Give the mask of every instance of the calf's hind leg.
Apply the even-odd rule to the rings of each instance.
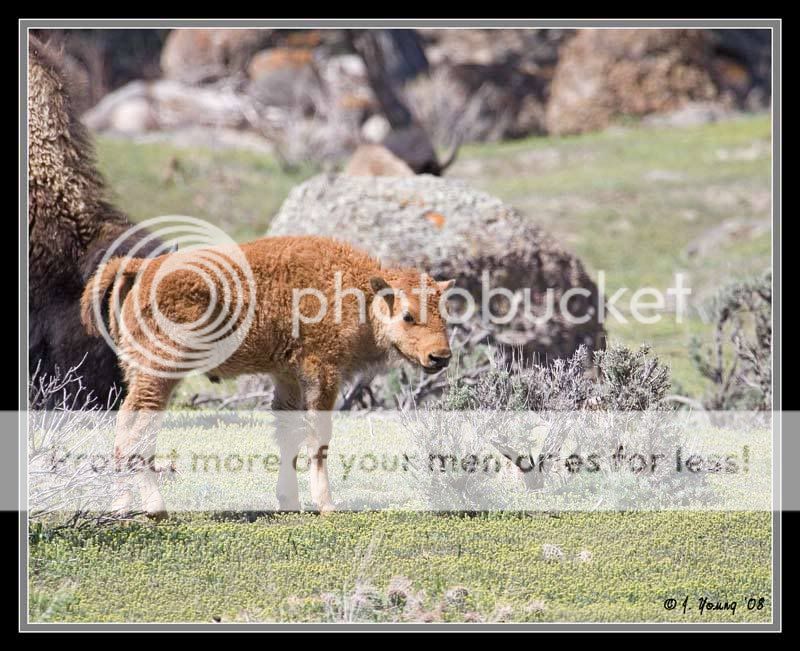
[[[155,454],[158,429],[171,394],[178,381],[138,373],[129,381],[128,394],[121,407],[117,418],[114,451],[117,472],[132,473],[140,495],[142,509],[153,519],[163,519],[167,514],[165,505],[159,489],[155,469]],[[123,479],[112,510],[119,512],[128,512],[131,505],[131,494],[128,482]]]
[[[307,443],[310,465],[310,487],[313,500],[322,514],[334,511],[334,505],[331,497],[327,465],[327,459],[332,433],[332,412],[336,400],[339,384],[337,370],[316,364],[312,360],[304,367],[305,375],[302,382],[305,400],[308,410],[307,416],[309,433]]]

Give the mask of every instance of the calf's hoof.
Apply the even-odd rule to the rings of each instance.
[[[297,513],[301,511],[299,499],[295,499],[287,498],[282,496],[278,496],[279,507],[278,508],[278,512],[285,513]]]
[[[150,491],[142,495],[142,509],[149,519],[156,521],[164,520],[167,516],[167,511],[165,503],[158,491]]]
[[[164,509],[160,509],[162,510],[150,511],[146,512],[147,517],[151,520],[155,522],[159,522],[167,519],[168,515],[167,511]]]

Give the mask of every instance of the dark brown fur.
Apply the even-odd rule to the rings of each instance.
[[[381,144],[397,157],[403,161],[412,169],[415,174],[428,174],[440,176],[455,162],[460,142],[456,142],[450,154],[444,163],[440,163],[429,137],[424,128],[417,124],[413,124],[405,128],[392,130],[384,139]]]
[[[114,352],[100,339],[89,338],[79,322],[79,303],[85,282],[93,273],[110,243],[131,225],[126,216],[109,203],[105,184],[95,165],[93,146],[73,107],[74,88],[62,64],[63,54],[32,36],[29,41],[28,117],[29,323],[29,367],[32,374],[38,365],[40,374],[63,373],[80,363],[84,386],[105,402],[112,387],[122,388],[122,378]]]

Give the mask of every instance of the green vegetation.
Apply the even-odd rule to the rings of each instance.
[[[240,242],[263,236],[271,218],[275,214],[291,188],[312,175],[314,170],[306,169],[286,174],[272,157],[254,152],[230,149],[184,148],[161,143],[133,144],[124,140],[100,138],[97,145],[99,163],[113,190],[117,203],[136,221],[164,215],[189,215],[212,222]]]
[[[460,622],[472,611],[485,621],[652,621],[765,622],[771,618],[771,551],[770,514],[700,513],[570,513],[524,517],[497,514],[476,517],[383,513],[338,513],[326,518],[305,514],[261,517],[254,522],[213,520],[201,516],[155,525],[145,523],[99,530],[68,530],[47,540],[35,531],[31,537],[31,619],[39,621],[348,621],[402,620],[406,609],[393,606],[387,589],[394,576],[410,580],[410,593],[424,592],[415,618]],[[713,601],[738,600],[736,612],[699,613],[696,599],[703,596]],[[463,607],[451,606],[445,596],[454,587],[467,588]],[[664,609],[665,598],[682,599],[691,597],[686,613]],[[357,602],[348,614],[326,605],[330,600],[348,601]],[[747,611],[745,598],[766,596],[764,609]],[[359,608],[358,591],[369,594],[369,602]]]
[[[771,230],[770,223],[771,126],[768,116],[756,116],[690,128],[631,128],[566,138],[540,138],[521,142],[464,147],[461,164],[452,175],[462,174],[473,184],[504,199],[547,227],[579,255],[596,278],[601,269],[605,274],[605,293],[608,298],[621,288],[630,288],[617,304],[628,317],[627,303],[633,291],[641,287],[667,288],[673,286],[675,273],[684,273],[685,285],[692,287],[691,306],[699,306],[726,283],[762,273],[771,267]],[[697,397],[709,387],[687,356],[687,343],[695,336],[710,340],[712,327],[694,311],[680,323],[668,314],[655,324],[608,322],[609,335],[632,348],[647,342],[671,368],[676,391]]]

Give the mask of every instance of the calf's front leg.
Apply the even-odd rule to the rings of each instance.
[[[277,490],[278,503],[280,511],[295,512],[300,510],[300,505],[296,467],[298,452],[303,439],[302,421],[302,395],[299,383],[289,378],[276,376],[274,383],[273,407],[275,420],[276,438],[280,451],[280,460]]]

